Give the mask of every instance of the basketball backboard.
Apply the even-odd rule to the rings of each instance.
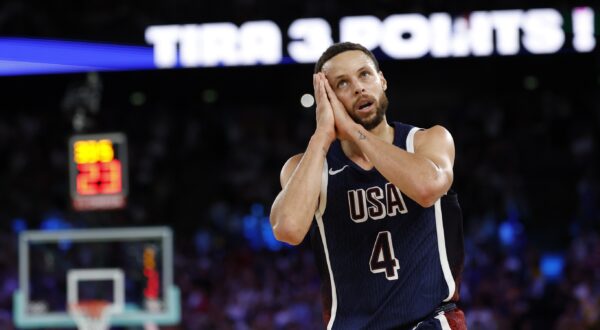
[[[164,227],[150,228],[116,228],[50,231],[23,231],[19,238],[19,288],[14,295],[14,315],[15,325],[20,328],[37,328],[76,327],[76,323],[69,311],[69,306],[88,300],[104,300],[113,306],[109,324],[116,326],[128,326],[149,324],[164,325],[178,324],[180,317],[180,306],[179,291],[173,283],[173,243],[171,229]]]

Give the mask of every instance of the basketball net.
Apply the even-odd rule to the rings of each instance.
[[[70,306],[69,312],[74,319],[77,325],[79,330],[108,330],[110,326],[108,322],[112,313],[111,305],[108,301],[102,300],[89,300],[85,301],[80,301]]]

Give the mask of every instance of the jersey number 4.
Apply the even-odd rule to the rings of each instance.
[[[391,234],[389,231],[383,231],[378,233],[373,249],[370,261],[370,269],[372,273],[380,273],[384,272],[388,280],[394,280],[398,279],[398,269],[400,268],[398,260],[395,257],[392,241]]]

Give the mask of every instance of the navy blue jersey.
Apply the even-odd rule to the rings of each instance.
[[[464,255],[462,231],[462,217],[455,193],[449,192],[431,207],[425,209],[408,197],[379,173],[376,168],[367,171],[359,167],[344,154],[339,141],[335,141],[328,152],[323,172],[323,180],[318,209],[310,233],[322,279],[322,293],[324,308],[324,320],[328,329],[386,329],[412,324],[427,317],[443,302],[458,300],[458,288]],[[394,145],[414,153],[413,138],[418,128],[395,122]]]

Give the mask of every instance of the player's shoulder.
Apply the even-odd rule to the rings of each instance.
[[[293,170],[298,164],[302,158],[304,154],[305,153],[299,153],[290,157],[283,166],[282,170],[286,169],[288,167],[292,167]]]
[[[426,129],[421,129],[415,133],[414,140],[415,138],[415,147],[421,144],[436,143],[446,143],[453,144],[453,139],[451,134],[444,126],[436,125]]]
[[[444,126],[440,125],[435,125],[429,128],[424,128],[420,129],[418,133],[428,135],[442,135],[442,136],[447,134],[449,135],[450,133]]]
[[[281,171],[280,174],[280,179],[281,185],[283,188],[291,176],[297,166],[301,160],[303,156],[303,153],[297,153],[299,154],[294,155],[287,160],[283,166]]]

